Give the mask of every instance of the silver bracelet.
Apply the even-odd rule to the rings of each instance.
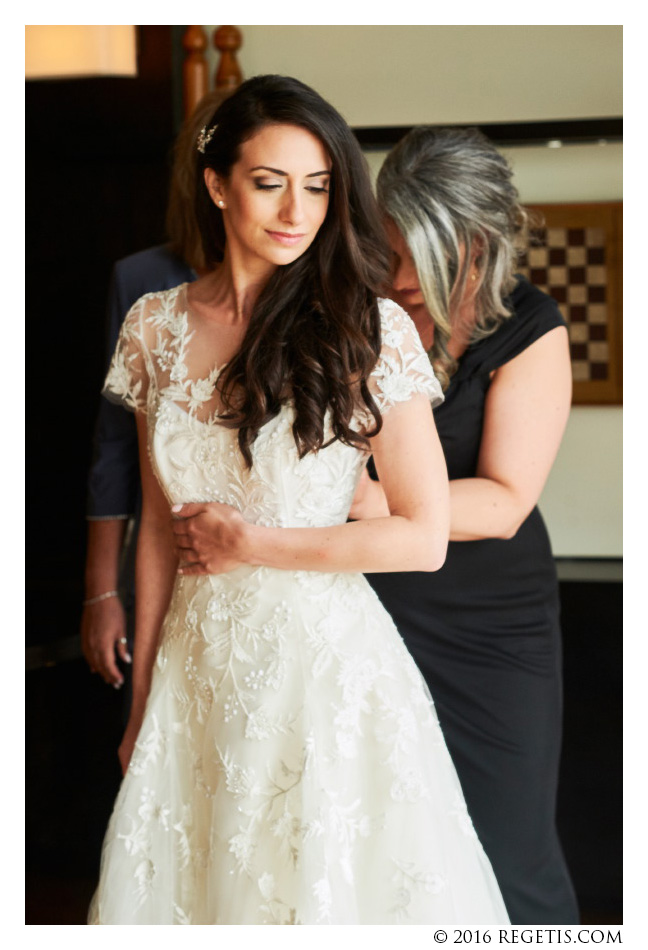
[[[86,606],[91,605],[104,600],[114,597],[118,597],[119,595],[117,590],[112,590],[82,601],[82,606]]]

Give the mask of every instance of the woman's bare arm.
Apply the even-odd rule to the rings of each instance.
[[[562,326],[548,332],[515,358],[496,371],[486,399],[483,433],[475,478],[454,480],[451,484],[451,540],[471,540],[485,538],[512,538],[537,503],[556,456],[568,418],[571,400],[571,369],[567,332]]]
[[[145,416],[137,413],[137,421],[143,502],[136,557],[136,586],[135,637],[133,656],[133,696],[130,717],[119,752],[122,769],[126,770],[142,720],[150,688],[151,678],[161,627],[170,599],[178,564],[170,518],[169,504],[153,472],[148,454]]]
[[[566,328],[558,327],[544,335],[519,355],[496,371],[486,398],[484,425],[476,476],[450,481],[450,540],[457,541],[512,537],[538,501],[556,455],[566,426],[571,400],[571,369]],[[362,519],[382,518],[389,504],[381,485],[364,476],[351,509],[351,517]]]

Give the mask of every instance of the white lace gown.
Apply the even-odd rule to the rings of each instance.
[[[105,836],[99,885],[88,918],[92,924],[485,924],[508,922],[497,882],[475,833],[426,686],[391,620],[362,575],[243,567],[223,575],[178,577],[163,627],[145,718]],[[218,425],[214,413],[215,368],[198,378],[189,368],[199,366],[201,354],[192,352],[191,318],[184,286],[144,297],[133,307],[124,324],[106,382],[106,393],[147,415],[150,457],[170,504],[213,500],[236,506],[249,521],[269,526],[327,526],[345,522],[366,455],[338,442],[299,461],[291,430],[293,412],[289,404],[261,430],[253,448],[254,467],[246,469],[233,431]],[[421,391],[437,402],[442,396],[411,320],[395,303],[380,301],[384,349],[370,381],[381,412]]]

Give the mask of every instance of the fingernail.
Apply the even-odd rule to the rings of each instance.
[[[178,575],[182,575],[183,574],[183,570],[182,569],[178,569],[177,572]]]
[[[171,511],[175,513],[175,512],[179,512],[182,508],[183,507],[181,504],[177,504],[173,506],[172,505]]]
[[[124,657],[124,658],[127,663],[131,663],[132,662],[132,658],[130,654],[126,653]]]
[[[122,684],[122,682],[116,682],[118,683],[113,683],[113,688],[117,690],[118,690],[121,688]]]

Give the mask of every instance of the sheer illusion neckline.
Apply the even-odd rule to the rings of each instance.
[[[159,386],[159,393],[166,404],[175,406],[178,411],[188,418],[205,425],[213,424],[223,410],[218,391],[218,379],[238,350],[234,351],[228,361],[221,358],[210,359],[210,347],[196,339],[195,315],[189,303],[187,293],[189,281],[177,286],[174,295],[168,298],[171,309],[162,325],[158,325],[160,330],[165,326],[170,335],[169,341],[158,333],[156,348],[152,352],[167,378],[166,383]]]
[[[225,408],[219,405],[218,380],[235,355],[230,355],[227,362],[220,358],[213,341],[197,339],[191,309],[185,306],[186,281],[167,291],[145,294],[131,309],[123,324],[104,388],[107,397],[136,411],[156,411],[156,401],[162,398],[201,421],[212,419]],[[381,357],[371,373],[372,392],[382,410],[408,398],[413,390],[427,393],[435,405],[444,398],[412,321],[393,301],[379,299],[383,340]],[[217,358],[209,360],[211,353]]]
[[[192,307],[188,297],[189,282],[180,285],[176,306],[177,312],[186,314],[185,328],[182,337],[182,352],[186,355],[192,353],[193,347],[189,343],[201,327],[214,327],[221,331],[238,331],[241,335],[241,344],[248,328],[239,324],[229,324],[216,321],[203,321]],[[240,351],[240,344],[227,360],[219,359],[214,360],[210,373],[218,369],[220,373]]]

